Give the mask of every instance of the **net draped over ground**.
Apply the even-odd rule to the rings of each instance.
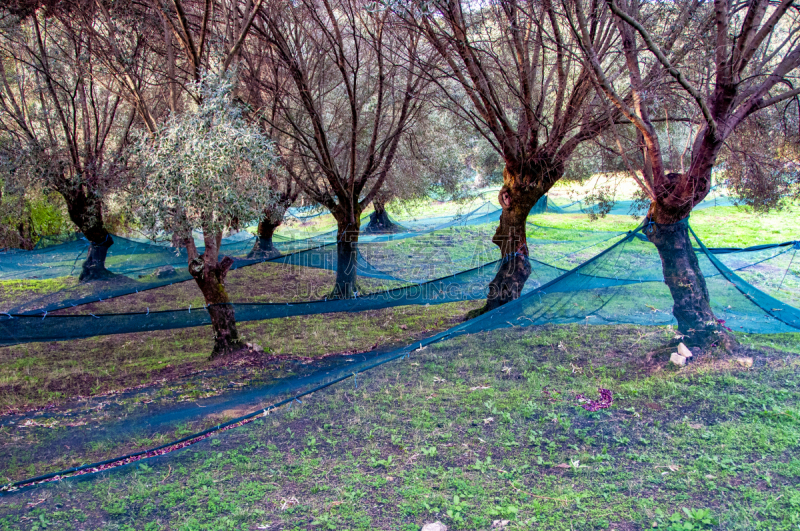
[[[501,210],[487,201],[466,214],[402,221],[402,232],[361,236],[355,266],[360,276],[382,281],[383,287],[352,299],[256,303],[234,302],[236,319],[243,322],[321,313],[362,311],[412,304],[434,304],[486,298],[488,285],[500,264],[489,238]],[[116,243],[110,248],[107,267],[118,276],[108,281],[73,283],[87,244],[81,239],[34,251],[5,253],[0,261],[0,280],[14,279],[66,281],[67,287],[39,297],[36,293],[0,314],[0,344],[76,339],[93,336],[201,326],[211,322],[204,308],[152,311],[145,307],[136,312],[71,315],[47,315],[57,310],[190,280],[186,266],[186,251],[160,244],[115,237]],[[652,325],[673,324],[671,296],[664,282],[657,249],[640,233],[547,228],[530,223],[528,233],[532,273],[522,293],[535,293],[542,305],[518,318],[537,324],[582,321],[599,324],[630,323]],[[756,246],[744,249],[706,249],[695,235],[694,247],[708,283],[713,310],[733,330],[758,333],[793,331],[798,328],[797,309],[800,305],[800,261],[794,263],[798,242]],[[268,260],[247,258],[255,239],[250,233],[243,231],[225,239],[221,252],[236,258],[234,269],[266,262],[291,266],[336,270],[336,231],[295,239],[275,237],[282,255]],[[612,248],[601,259],[595,256],[608,247]],[[546,197],[539,210],[548,209]],[[578,272],[560,278],[578,266]]]
[[[289,362],[259,384],[187,403],[153,402],[155,390],[140,391],[148,397],[137,409],[111,402],[92,424],[93,429],[73,426],[66,430],[51,430],[45,440],[30,447],[30,463],[55,462],[67,445],[76,457],[99,445],[109,447],[134,438],[156,440],[173,431],[176,424],[198,422],[217,413],[263,410],[280,398],[297,397],[318,386],[352,376],[358,386],[358,374],[377,364],[402,358],[425,346],[465,334],[479,333],[501,328],[555,323],[673,325],[671,294],[664,283],[659,255],[640,229],[630,232],[596,231],[547,228],[530,223],[528,233],[532,272],[520,299],[440,333],[397,349],[333,357],[316,364]],[[421,219],[416,232],[403,220],[404,232],[361,239],[358,273],[387,282],[387,288],[347,300],[321,300],[291,303],[234,303],[237,320],[244,321],[342,311],[358,311],[410,304],[432,304],[485,298],[487,286],[500,264],[489,240],[499,209],[485,204],[469,214],[440,223]],[[708,249],[692,231],[692,242],[707,283],[714,314],[735,332],[771,333],[800,331],[800,260],[794,260],[800,245],[796,242],[749,247]],[[209,322],[208,313],[201,308],[154,312],[84,315],[0,314],[0,328],[3,344],[54,340],[205,325]],[[335,269],[335,244],[322,237],[285,241],[285,255],[274,260],[288,266]],[[133,257],[119,262],[132,265],[127,269],[108,267],[137,283],[136,272],[152,267],[163,268],[165,257],[179,256],[174,248],[130,241],[148,252],[129,255],[142,259],[138,270],[133,267]],[[33,415],[5,428],[19,434],[18,443],[23,444],[27,434],[49,430],[47,414]],[[240,236],[227,240],[225,253],[246,257],[253,239]],[[11,253],[20,264],[35,264],[45,252],[67,254],[66,248],[56,247],[31,253]],[[55,276],[57,267],[73,267],[65,260],[47,270]],[[173,262],[176,276],[182,274],[180,258]],[[70,423],[61,416],[52,426]],[[54,465],[36,470],[46,472],[59,468]],[[241,258],[239,266],[251,264]],[[476,237],[485,245],[476,247]]]

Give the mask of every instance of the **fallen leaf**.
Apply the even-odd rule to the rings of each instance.
[[[563,463],[562,464],[556,465],[555,464],[554,468],[561,468],[568,469],[572,468],[571,465]]]

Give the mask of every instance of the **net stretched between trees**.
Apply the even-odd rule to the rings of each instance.
[[[530,231],[532,274],[525,286],[526,300],[535,294],[540,303],[529,302],[526,311],[513,319],[538,324],[582,321],[599,324],[632,323],[646,325],[673,324],[672,298],[664,282],[661,263],[655,248],[639,231],[627,234],[534,227]],[[353,312],[413,304],[433,304],[486,298],[488,284],[500,265],[500,261],[480,262],[485,253],[477,253],[479,265],[465,269],[464,265],[477,258],[469,245],[473,234],[463,227],[460,240],[456,231],[427,244],[439,255],[444,246],[455,252],[437,268],[406,267],[405,256],[431,261],[423,249],[413,249],[413,240],[387,240],[364,245],[364,265],[359,267],[375,277],[402,284],[353,298],[284,303],[232,304],[237,321],[254,321],[301,315],[338,312]],[[798,267],[793,265],[798,244],[794,242],[741,249],[707,249],[694,234],[693,245],[707,284],[713,310],[732,330],[759,333],[795,331],[800,321],[797,317]],[[93,336],[201,326],[209,323],[208,312],[201,308],[166,311],[76,315],[41,315],[5,314],[0,319],[3,335],[0,344],[76,339]],[[319,267],[334,254],[332,246],[291,254],[277,259],[291,265]],[[463,261],[453,260],[459,250],[465,252]]]
[[[20,280],[37,281],[17,288],[0,305],[0,311],[11,313],[41,313],[125,295],[189,280],[186,249],[171,248],[168,242],[153,242],[114,236],[115,243],[108,250],[105,267],[116,275],[108,279],[90,282],[79,282],[81,267],[89,248],[89,242],[80,238],[31,251],[10,251],[0,254],[0,281]],[[336,247],[336,229],[311,234],[294,230],[286,236],[275,234],[273,244],[282,256],[247,258],[257,240],[251,232],[243,231],[222,239],[221,254],[234,257],[233,269],[265,262],[292,264],[335,271],[337,266]],[[403,232],[392,234],[362,235],[356,262],[358,276],[396,281],[386,270],[399,268],[382,263],[379,269],[372,265],[368,255],[379,256],[387,243],[417,237],[455,227],[473,226],[497,221],[500,208],[485,202],[467,212],[415,221]],[[195,235],[199,252],[203,252],[201,235]],[[421,258],[411,261],[418,269],[423,267]],[[422,280],[430,280],[437,277],[430,276]]]
[[[79,282],[79,276],[89,248],[89,242],[77,236],[50,246],[41,245],[32,251],[8,250],[0,254],[0,281],[22,280],[35,282],[11,290],[0,304],[0,311],[11,313],[42,313],[125,295],[189,280],[186,251],[170,247],[168,242],[157,242],[114,235],[114,243],[107,252],[106,267],[115,277],[92,282]],[[427,268],[422,259],[428,260],[433,256],[429,249],[425,257],[403,256],[404,267],[396,266],[401,257],[393,256],[394,260],[367,257],[384,254],[380,244],[417,237],[447,229],[497,223],[502,209],[482,199],[477,206],[462,214],[452,214],[416,219],[391,220],[403,230],[390,234],[361,234],[356,266],[360,277],[384,279],[426,281],[438,278],[435,274],[422,278],[410,278],[407,270]],[[282,256],[251,256],[257,238],[250,232],[243,231],[224,238],[220,253],[234,258],[233,269],[270,261],[331,270],[336,270],[337,258],[333,248],[336,241],[336,229],[319,231],[315,233],[291,228],[281,235],[273,235],[273,244]],[[563,204],[544,197],[533,209],[531,214],[546,213],[579,214],[589,212],[594,208],[581,201]],[[490,261],[497,256],[488,238],[480,242],[477,234],[474,243],[485,243],[485,257],[468,265],[452,268],[450,274]],[[613,214],[630,213],[633,202],[616,202]],[[710,206],[732,203],[729,198],[722,196],[700,204]],[[196,243],[202,253],[202,235],[195,234]],[[444,241],[439,245],[446,253],[453,246]],[[482,232],[491,235],[489,228]]]
[[[265,381],[252,387],[189,403],[163,403],[140,400],[140,408],[123,412],[121,403],[111,403],[92,430],[77,427],[54,431],[45,442],[31,446],[28,456],[38,472],[47,473],[36,481],[53,479],[57,465],[42,465],[61,456],[63,445],[69,446],[73,461],[89,453],[90,447],[114,447],[134,438],[160,441],[173,432],[176,423],[208,424],[208,417],[233,411],[249,413],[180,438],[105,464],[92,463],[66,472],[90,472],[115,463],[128,463],[202,440],[214,432],[269,413],[275,404],[287,406],[302,400],[305,394],[348,378],[357,386],[360,373],[378,365],[403,358],[428,345],[460,336],[504,328],[556,323],[665,325],[675,323],[671,313],[672,298],[662,280],[660,259],[654,246],[638,230],[626,233],[596,233],[535,227],[531,234],[545,252],[530,261],[534,271],[523,295],[515,301],[435,335],[395,350],[370,352],[330,358],[310,366],[297,361],[275,365]],[[714,313],[732,330],[759,333],[800,331],[800,311],[790,303],[796,301],[800,271],[794,263],[799,242],[757,246],[745,249],[707,249],[692,231],[694,250],[706,279]],[[405,287],[393,292],[398,298],[371,296],[349,301],[332,301],[289,305],[236,305],[240,319],[263,318],[265,312],[313,312],[316,304],[320,311],[346,311],[426,301],[441,302],[466,298],[470,287],[482,288],[498,264],[492,263],[428,284],[428,296],[419,284]],[[31,335],[46,333],[47,326],[58,325],[60,318],[21,316],[13,323],[7,318],[0,320],[6,334],[32,326]],[[127,318],[123,316],[65,317],[69,329],[106,320],[112,328]],[[547,263],[558,249],[564,250],[559,268]],[[26,428],[8,427],[23,434],[47,429],[28,424]],[[45,426],[50,418],[47,414],[36,417],[38,425]],[[583,233],[584,241],[578,246],[573,242]],[[23,480],[11,488],[22,486],[31,480]],[[411,289],[420,290],[418,296],[412,296]],[[464,290],[448,292],[444,287]],[[178,312],[188,319],[188,312]]]

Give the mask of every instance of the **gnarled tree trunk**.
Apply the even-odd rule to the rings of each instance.
[[[225,277],[234,261],[229,257],[225,257],[216,264],[210,264],[204,255],[189,260],[189,271],[203,294],[210,315],[215,336],[215,345],[211,355],[211,359],[231,353],[243,347],[236,326],[234,310],[230,303],[224,284]]]
[[[203,294],[211,319],[215,337],[215,344],[210,359],[226,355],[243,348],[236,326],[234,309],[226,292],[224,283],[227,273],[234,262],[232,258],[228,257],[219,258],[219,246],[221,239],[221,233],[213,234],[209,231],[204,230],[205,253],[199,256],[191,235],[187,234],[182,240],[187,249],[189,256],[188,269]]]
[[[260,258],[267,259],[273,258],[281,256],[281,252],[273,245],[273,237],[277,228],[281,225],[282,221],[274,222],[271,216],[267,216],[259,222],[255,242],[253,248],[247,256],[247,258],[254,259]]]
[[[531,266],[528,258],[529,252],[527,244],[526,231],[527,218],[532,208],[547,191],[537,172],[513,173],[507,166],[504,170],[504,185],[501,189],[498,197],[502,210],[498,226],[492,240],[500,249],[502,260],[499,270],[489,285],[489,292],[485,306],[479,310],[470,314],[470,317],[487,312],[518,298],[531,272]]]
[[[679,189],[672,188],[672,194],[661,194],[651,205],[643,232],[655,246],[661,260],[664,279],[674,301],[673,314],[678,323],[678,330],[684,337],[683,342],[690,345],[705,348],[718,344],[729,350],[736,346],[735,338],[723,328],[711,309],[708,289],[689,235],[688,216],[693,206],[707,194],[707,188],[704,192],[698,191],[699,200],[691,193],[681,193]],[[667,174],[667,180],[671,183],[684,182],[678,174]]]
[[[385,208],[385,202],[374,198],[373,202],[374,212],[370,214],[370,219],[369,223],[363,232],[370,234],[383,234],[399,232],[400,228],[391,221]]]
[[[356,297],[358,290],[357,283],[358,240],[360,227],[360,212],[349,215],[344,213],[334,212],[334,216],[337,220],[337,258],[336,281],[331,297],[344,299]]]
[[[86,259],[82,265],[82,270],[79,278],[80,282],[108,279],[116,276],[105,268],[105,263],[108,250],[114,242],[111,236],[104,226],[103,217],[103,204],[101,199],[86,191],[79,185],[77,188],[62,194],[66,201],[69,215],[71,220],[80,230],[90,243]]]

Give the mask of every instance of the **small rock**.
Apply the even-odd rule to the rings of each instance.
[[[178,274],[174,267],[168,265],[158,268],[155,272],[155,278],[169,278]]]
[[[692,351],[683,343],[681,342],[678,346],[678,351],[677,353],[685,358],[691,358],[693,355]]]
[[[491,528],[494,529],[502,529],[509,525],[510,521],[511,520],[493,520]]]
[[[447,526],[438,521],[426,524],[422,527],[421,531],[447,531]]]
[[[681,367],[685,366],[687,362],[687,359],[676,352],[671,354],[670,361],[671,362],[675,365]]]
[[[748,368],[753,366],[753,358],[751,357],[741,357],[736,359],[736,362],[740,365],[744,367],[748,367]]]

